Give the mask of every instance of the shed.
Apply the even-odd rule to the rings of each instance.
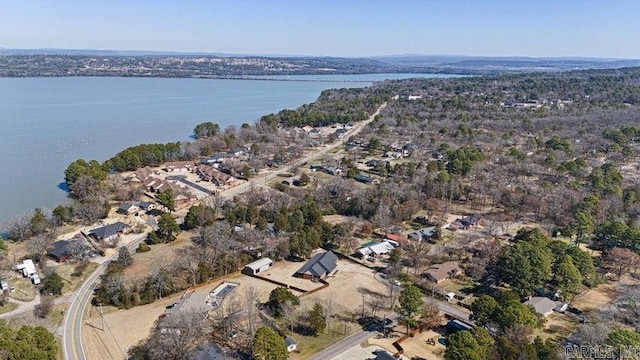
[[[246,265],[243,270],[243,273],[250,275],[255,275],[261,272],[263,272],[267,270],[272,266],[273,262],[270,258],[265,257],[257,260],[251,263]]]
[[[297,350],[297,344],[292,338],[288,337],[287,337],[284,339],[288,352],[292,352]]]

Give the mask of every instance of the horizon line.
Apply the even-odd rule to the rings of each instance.
[[[551,56],[509,55],[479,55],[457,54],[449,54],[401,53],[384,54],[372,55],[320,55],[298,54],[258,53],[233,53],[206,51],[185,51],[163,50],[120,49],[78,48],[60,48],[50,47],[28,48],[20,48],[4,47],[0,46],[0,52],[14,51],[27,52],[47,51],[52,52],[62,52],[66,51],[73,52],[84,52],[88,53],[95,52],[134,53],[141,56],[146,55],[191,55],[214,56],[237,57],[278,57],[301,58],[331,58],[364,59],[410,57],[433,57],[484,58],[539,59],[581,59],[585,60],[592,59],[616,61],[617,60],[640,60],[640,58],[624,57],[592,56],[571,55]],[[114,55],[129,56],[122,54],[116,54]]]

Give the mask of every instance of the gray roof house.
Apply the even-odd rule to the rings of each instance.
[[[411,232],[407,235],[408,238],[415,241],[430,240],[435,233],[436,231],[436,227],[434,226],[430,226],[432,227],[427,227]]]
[[[308,261],[301,268],[296,271],[295,275],[307,279],[321,279],[334,272],[337,266],[337,257],[331,250],[326,252],[317,254]]]
[[[524,303],[526,305],[531,305],[535,310],[539,314],[545,317],[552,313],[557,306],[558,308],[558,304],[554,301],[548,298],[544,297],[533,297]]]
[[[107,225],[91,230],[87,233],[99,240],[108,241],[113,240],[121,234],[126,234],[131,232],[132,230],[130,226],[121,222],[117,222],[112,224]]]

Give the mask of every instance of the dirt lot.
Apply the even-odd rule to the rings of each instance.
[[[316,293],[305,296],[301,299],[303,305],[312,306],[315,302],[324,300],[330,297],[343,311],[356,312],[362,305],[362,300],[363,296],[370,297],[380,297],[386,300],[389,292],[386,286],[374,278],[374,271],[365,267],[355,264],[347,260],[338,260],[338,272],[332,277],[326,279],[330,286]]]
[[[606,304],[607,304],[617,297],[616,287],[615,283],[604,283],[576,296],[570,305],[586,312],[593,311],[598,311],[604,308]]]

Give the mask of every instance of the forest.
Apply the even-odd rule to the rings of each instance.
[[[177,232],[188,231],[192,241],[174,261],[132,284],[124,280],[124,270],[130,263],[130,254],[120,254],[103,277],[94,301],[123,308],[144,304],[229,273],[262,256],[280,259],[308,259],[320,246],[350,257],[363,241],[393,233],[403,235],[425,223],[437,228],[431,241],[411,241],[390,255],[385,264],[389,276],[401,278],[406,285],[401,307],[383,307],[398,313],[408,332],[428,322],[429,311],[409,300],[436,291],[422,275],[430,265],[459,260],[465,277],[473,286],[473,301],[468,305],[478,328],[450,336],[445,359],[556,359],[563,340],[580,344],[639,345],[637,334],[628,328],[640,325],[640,315],[628,304],[640,298],[635,274],[640,260],[640,68],[441,79],[414,79],[382,82],[366,89],[325,90],[316,102],[262,117],[256,124],[223,129],[204,122],[194,129],[196,140],[189,143],[142,145],[125,150],[106,162],[77,160],[64,173],[77,202],[52,214],[50,224],[78,221],[96,221],[114,198],[120,202],[139,196],[117,173],[176,159],[192,160],[241,147],[247,149],[247,158],[231,162],[227,171],[235,174],[248,167],[250,177],[267,168],[276,168],[335,138],[313,139],[299,128],[308,125],[319,127],[364,120],[384,104],[380,114],[333,155],[321,158],[325,166],[344,169],[343,175],[317,174],[306,163],[294,170],[298,186],[279,182],[257,187],[228,201],[217,195],[189,208],[182,226],[168,213],[159,216],[159,227],[137,251],[153,251],[156,244],[174,241]],[[521,301],[542,291],[554,291],[563,302],[571,303],[575,298],[605,283],[627,294],[611,300],[615,307],[583,315],[566,338],[543,341],[538,335],[546,321]],[[481,217],[482,229],[471,232],[449,230],[450,214]],[[17,225],[9,232],[14,240],[45,234],[41,215],[22,230]],[[157,334],[134,350],[136,358],[147,359],[161,341]],[[244,340],[235,350],[250,354],[257,327],[242,330]],[[324,220],[327,215],[341,215],[349,220],[334,225]],[[292,321],[307,325],[312,314],[304,313]],[[83,203],[95,204],[99,211],[80,211]],[[356,180],[365,175],[380,182],[365,184]],[[227,323],[213,323],[216,332]],[[619,282],[625,277],[632,285]]]

